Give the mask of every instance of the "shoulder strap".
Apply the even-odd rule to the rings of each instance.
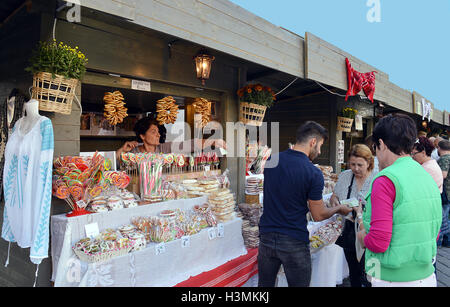
[[[348,198],[349,200],[352,191],[352,187],[354,182],[355,176],[353,173],[351,182],[348,188],[347,200]]]

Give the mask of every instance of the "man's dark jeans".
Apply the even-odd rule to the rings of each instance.
[[[283,266],[289,287],[309,287],[311,278],[311,258],[310,254],[309,243],[303,242],[286,235],[278,233],[265,233],[260,235],[260,240],[258,256],[258,261],[259,287],[274,287],[281,263]]]

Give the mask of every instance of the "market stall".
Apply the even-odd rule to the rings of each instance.
[[[235,213],[235,196],[228,188],[230,184],[226,172],[222,175],[217,169],[213,159],[207,159],[205,155],[199,157],[198,162],[183,155],[144,153],[140,154],[124,153],[119,159],[125,171],[110,171],[110,161],[100,154],[94,153],[93,157],[59,157],[54,160],[53,177],[53,195],[66,201],[72,207],[72,212],[51,217],[53,277],[56,286],[173,286],[191,277],[216,268],[231,260],[247,254],[242,237],[242,221]],[[133,175],[138,177],[137,193],[128,190],[137,188],[130,185]]]

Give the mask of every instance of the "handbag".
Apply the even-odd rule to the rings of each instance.
[[[346,219],[343,231],[335,243],[337,245],[345,249],[349,250],[356,251],[355,242],[356,235],[355,228],[355,222]],[[355,177],[353,174],[351,182],[348,188],[347,200],[348,198],[349,200],[352,190],[353,183],[355,178]],[[352,213],[353,218],[355,218],[356,214],[353,210]]]

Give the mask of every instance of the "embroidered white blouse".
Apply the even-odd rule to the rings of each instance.
[[[19,119],[16,123],[6,146],[5,155],[5,163],[3,175],[3,181],[5,204],[2,231],[2,238],[10,242],[16,242],[20,247],[25,248],[31,247],[30,252],[30,260],[35,264],[39,264],[43,259],[48,257],[49,237],[49,223],[52,186],[52,165],[54,146],[53,129],[51,119],[41,116],[28,132],[24,133],[20,128],[24,122],[24,118]]]

